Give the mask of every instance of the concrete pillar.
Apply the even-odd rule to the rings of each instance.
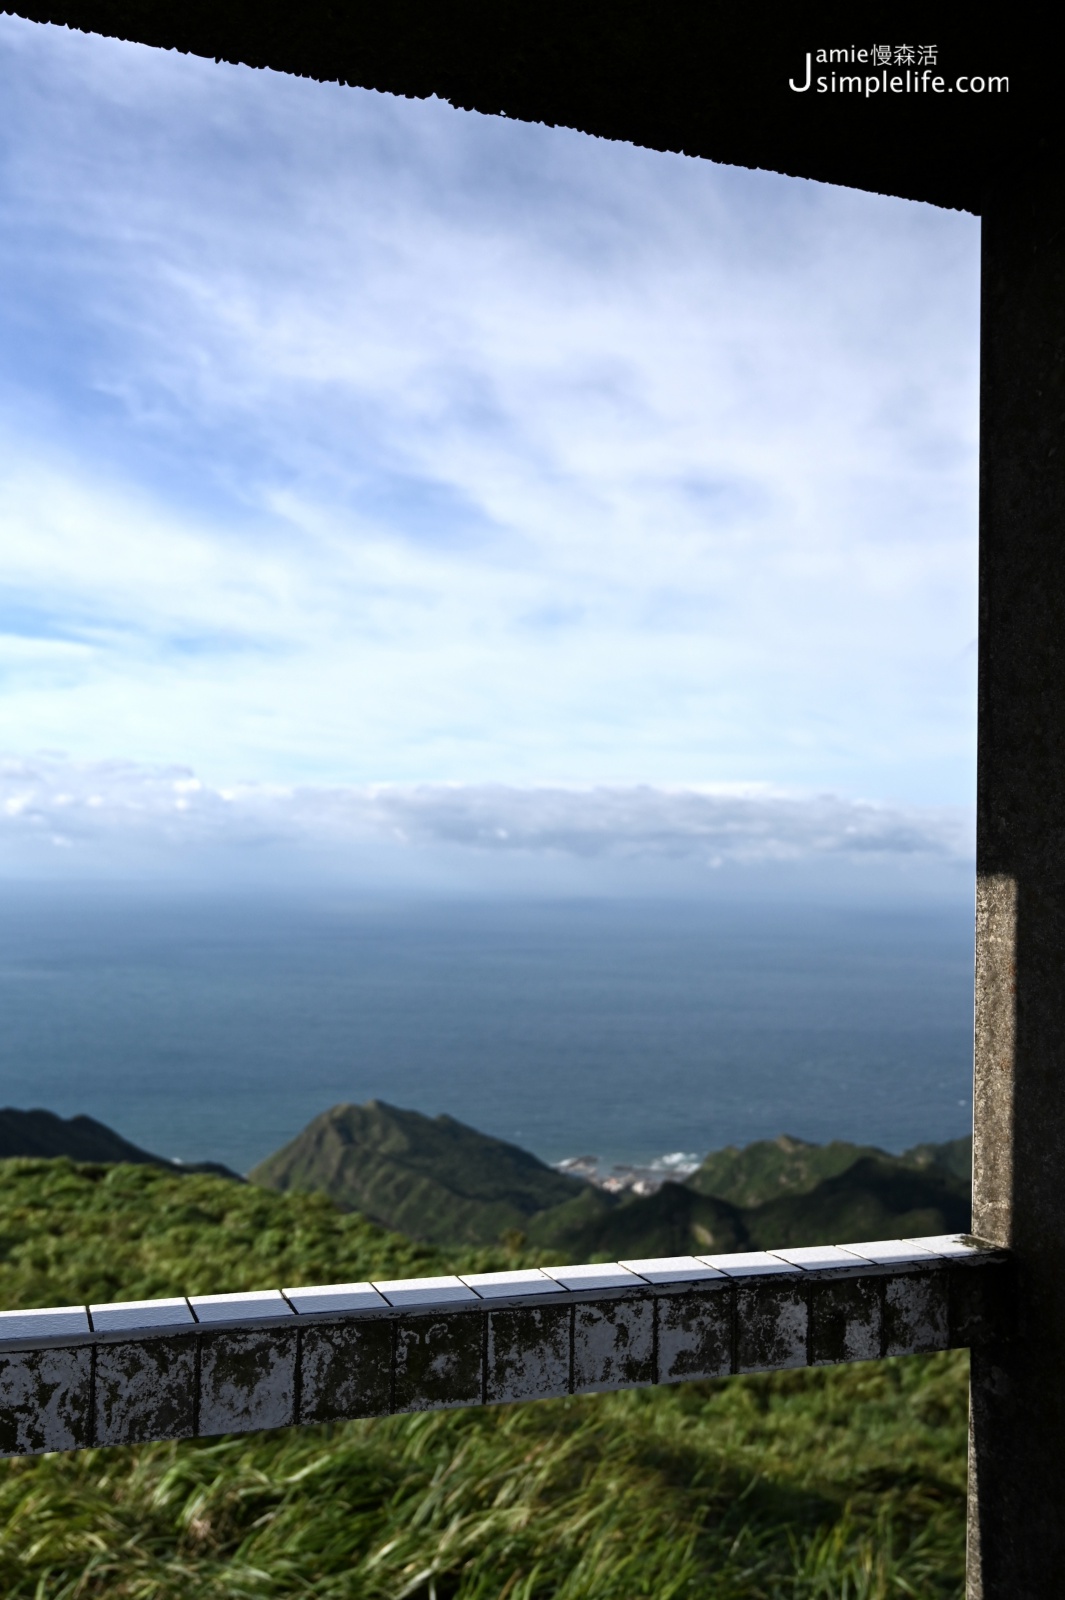
[[[1065,1590],[1065,185],[1032,148],[988,193],[983,218],[980,676],[974,1198],[974,1232],[1015,1252],[1014,1333],[994,1347],[972,1353],[968,1600],[1057,1600]]]

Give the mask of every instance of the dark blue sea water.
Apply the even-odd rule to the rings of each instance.
[[[967,909],[876,910],[604,901],[361,901],[351,896],[218,898],[7,886],[0,897],[0,1103],[91,1114],[152,1151],[189,1160],[212,1158],[245,1171],[332,1103],[377,1097],[431,1114],[443,1111],[552,1160],[585,1152],[633,1163],[788,1132],[810,1139],[851,1138],[895,1149],[968,1131],[971,1121],[972,931]]]

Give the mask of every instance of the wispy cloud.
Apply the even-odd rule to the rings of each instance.
[[[59,852],[75,852],[88,868],[112,863],[116,845],[165,866],[204,849],[260,853],[294,848],[327,855],[342,871],[349,848],[356,866],[364,864],[366,846],[383,846],[395,856],[445,850],[461,858],[515,856],[612,861],[695,862],[711,867],[850,859],[887,866],[902,859],[969,862],[972,848],[970,822],[964,813],[946,808],[892,808],[825,795],[633,786],[378,785],[287,788],[255,784],[220,791],[204,783],[189,769],[141,767],[127,762],[81,763],[46,755],[0,763],[0,849],[14,849],[28,864]]]
[[[117,751],[148,765],[190,761],[217,789],[248,780],[324,787],[455,783],[490,811],[494,781],[528,798],[516,828],[547,826],[549,776],[601,795],[726,783],[966,804],[973,787],[977,225],[971,218],[492,119],[155,52],[0,18],[0,103],[7,154],[0,180],[0,650],[7,740],[19,750],[54,745],[90,762]]]
[[[374,789],[362,802],[377,822],[408,838],[495,852],[520,850],[554,852],[581,857],[601,856],[695,858],[717,867],[725,862],[760,863],[838,855],[894,857],[920,855],[965,857],[969,840],[963,813],[948,810],[891,808],[824,795],[808,796],[754,792],[626,786],[511,788],[500,786],[425,786],[408,789]]]

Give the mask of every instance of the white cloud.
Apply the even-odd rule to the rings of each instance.
[[[207,63],[0,18],[0,100],[9,156],[0,188],[0,515],[0,644],[7,736],[19,749],[53,744],[89,761],[117,748],[154,765],[188,758],[215,784],[503,783],[532,794],[549,776],[606,790],[731,782],[967,804],[974,772],[976,222],[972,219],[517,124]]]
[[[598,856],[694,858],[716,866],[725,862],[762,863],[833,855],[894,857],[900,855],[965,856],[968,842],[964,816],[949,810],[889,808],[826,795],[810,796],[704,789],[664,789],[651,786],[601,786],[585,790],[546,786],[524,790],[499,786],[425,786],[410,789],[384,788],[372,791],[366,802],[382,826],[389,823],[411,839],[453,844],[485,851],[545,851],[580,857]]]
[[[221,791],[202,782],[189,768],[148,768],[126,762],[76,763],[56,754],[0,762],[0,852],[31,867],[56,844],[79,850],[88,865],[113,863],[115,847],[133,857],[154,856],[162,866],[201,850],[307,850],[343,868],[347,851],[356,850],[355,865],[363,863],[365,847],[379,844],[412,857],[443,848],[461,857],[527,856],[576,861],[689,861],[710,867],[844,860],[887,865],[900,859],[969,862],[972,853],[971,822],[964,813],[944,808],[891,808],[824,795],[801,795],[749,790],[666,789],[649,786],[613,786],[393,785],[312,787],[245,786]]]

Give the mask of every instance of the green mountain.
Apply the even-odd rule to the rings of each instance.
[[[786,1134],[776,1139],[757,1141],[743,1148],[731,1146],[709,1154],[696,1172],[685,1180],[687,1186],[702,1194],[713,1195],[743,1207],[760,1207],[778,1197],[811,1193],[827,1180],[839,1178],[857,1163],[867,1160],[895,1163],[924,1170],[939,1169],[967,1183],[971,1181],[972,1135],[938,1144],[921,1144],[894,1158],[879,1148],[837,1141],[818,1146]]]
[[[530,1218],[584,1199],[585,1182],[560,1174],[524,1150],[481,1133],[444,1114],[433,1118],[372,1100],[365,1105],[339,1105],[315,1118],[292,1142],[257,1166],[249,1176],[252,1182],[273,1190],[323,1191],[345,1210],[357,1211],[391,1229],[428,1243],[492,1245],[509,1231],[526,1232]]]
[[[971,1186],[949,1172],[929,1164],[923,1169],[901,1158],[879,1153],[863,1155],[843,1171],[827,1178],[806,1192],[777,1195],[774,1199],[744,1212],[750,1248],[761,1248],[927,1235],[967,1231],[971,1224]]]
[[[673,1254],[719,1252],[967,1231],[972,1210],[968,1185],[939,1168],[918,1169],[883,1153],[859,1158],[844,1170],[803,1191],[778,1193],[758,1206],[742,1207],[722,1198],[695,1192],[685,1184],[667,1183],[649,1197],[619,1198],[598,1194],[594,1200],[533,1216],[526,1232],[529,1243],[571,1258],[629,1259]]]
[[[971,1185],[972,1175],[973,1141],[972,1134],[952,1140],[940,1143],[919,1144],[906,1152],[902,1159],[920,1167],[939,1167]]]
[[[756,1141],[742,1148],[729,1146],[709,1154],[698,1169],[685,1180],[686,1186],[703,1195],[711,1195],[743,1208],[759,1207],[782,1195],[807,1194],[825,1180],[837,1177],[864,1157],[884,1155],[878,1148],[836,1141],[823,1145],[813,1144],[788,1135],[782,1135],[776,1139]]]
[[[146,1151],[126,1140],[105,1125],[86,1115],[65,1119],[47,1110],[2,1108],[0,1112],[0,1159],[65,1157],[77,1162],[145,1164],[163,1168],[176,1173],[209,1173],[238,1180],[238,1175],[221,1164],[208,1162],[184,1164],[169,1161]]]
[[[711,1251],[726,1252],[748,1247],[748,1233],[743,1211],[723,1200],[695,1193],[684,1185],[667,1181],[653,1194],[641,1197],[615,1196],[591,1188],[591,1195],[567,1208],[558,1208],[532,1218],[527,1230],[528,1243],[573,1259],[597,1258],[615,1260]]]
[[[584,1181],[559,1174],[520,1148],[477,1132],[447,1116],[432,1118],[372,1101],[365,1106],[341,1105],[315,1119],[293,1142],[252,1171],[251,1181],[275,1190],[323,1191],[344,1209],[358,1211],[389,1228],[430,1244],[489,1246],[505,1238],[562,1259],[619,1259],[962,1231],[970,1224],[970,1189],[963,1175],[969,1140],[922,1146],[901,1156],[838,1141],[820,1147],[788,1136],[713,1153],[685,1183],[668,1182],[648,1197],[608,1193]]]

